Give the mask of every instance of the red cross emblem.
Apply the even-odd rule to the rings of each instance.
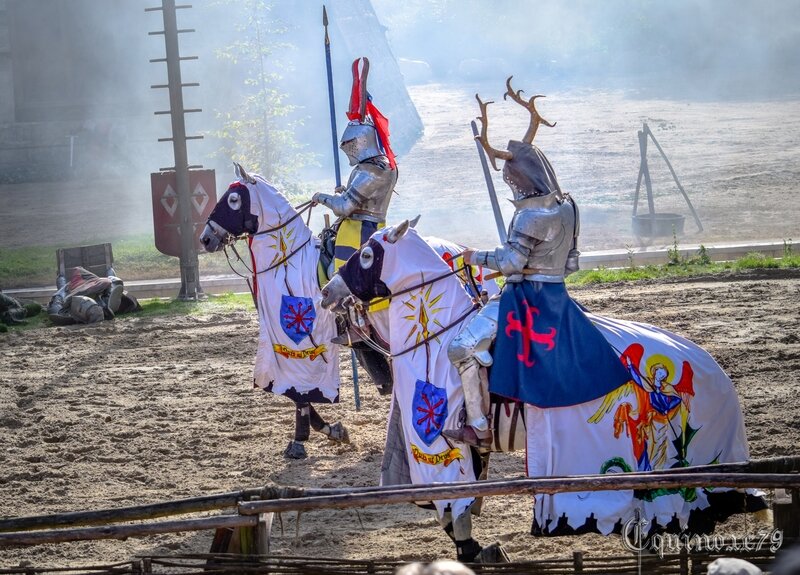
[[[522,353],[517,354],[517,358],[524,363],[526,367],[532,367],[535,362],[530,356],[531,348],[531,344],[538,344],[546,346],[546,351],[552,350],[556,345],[554,340],[557,330],[551,327],[548,333],[539,333],[534,331],[534,316],[540,314],[539,308],[534,307],[530,307],[527,301],[523,300],[522,302],[525,308],[525,318],[524,323],[519,319],[514,319],[514,311],[509,311],[507,315],[507,323],[505,331],[506,336],[511,337],[513,332],[520,332],[522,336]]]

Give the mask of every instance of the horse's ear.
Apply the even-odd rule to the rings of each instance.
[[[256,183],[256,180],[246,172],[244,168],[238,163],[234,161],[235,172],[236,176],[247,183],[254,184]]]
[[[390,243],[395,243],[404,236],[410,227],[410,220],[405,220],[390,230],[386,236],[386,241]]]
[[[417,216],[410,221],[410,227],[415,228],[421,217],[421,214],[418,214]]]

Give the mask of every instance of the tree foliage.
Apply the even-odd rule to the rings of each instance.
[[[234,67],[240,80],[241,98],[227,110],[216,112],[222,126],[214,134],[222,143],[218,153],[244,165],[250,170],[263,176],[291,195],[305,192],[297,181],[297,173],[301,167],[315,163],[315,157],[295,138],[295,129],[304,121],[296,116],[297,106],[293,105],[280,87],[281,76],[292,71],[287,55],[295,47],[286,40],[290,28],[274,12],[272,3],[266,0],[221,0],[222,4],[231,5],[231,11],[239,20],[235,26],[237,33],[235,40],[217,51],[217,57]]]

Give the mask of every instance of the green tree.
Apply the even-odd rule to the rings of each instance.
[[[274,14],[273,3],[266,0],[221,0],[220,4],[231,6],[231,14],[239,14],[239,21],[235,26],[237,33],[235,41],[217,51],[217,56],[242,71],[242,97],[229,110],[216,113],[222,125],[213,135],[222,141],[217,154],[241,163],[249,170],[260,174],[289,194],[306,193],[295,177],[302,166],[316,165],[315,155],[298,142],[294,130],[304,121],[296,116],[297,107],[289,103],[287,94],[280,89],[279,83],[283,74],[291,71],[288,55],[295,47],[285,39],[290,28]]]

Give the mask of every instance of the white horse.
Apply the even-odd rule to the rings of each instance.
[[[248,236],[254,279],[254,293],[259,315],[259,338],[254,374],[254,384],[266,391],[286,396],[297,404],[295,436],[284,453],[288,458],[304,458],[306,453],[302,442],[308,437],[309,425],[335,441],[350,441],[346,430],[339,422],[329,426],[314,409],[313,403],[336,403],[339,399],[339,346],[330,342],[336,335],[335,316],[319,306],[321,297],[317,276],[318,250],[315,237],[303,221],[302,212],[293,208],[282,194],[259,175],[250,175],[237,163],[236,170],[238,178],[220,199],[210,216],[200,239],[206,250],[212,252],[220,250],[242,236]]]
[[[567,407],[547,408],[525,405],[527,472],[531,477],[650,470],[749,460],[749,454],[741,410],[732,382],[711,357],[698,346],[674,334],[649,325],[588,314],[631,372],[631,380],[602,398]],[[397,461],[402,455],[411,483],[438,482],[473,479],[473,454],[447,442],[440,430],[457,426],[464,401],[458,374],[447,358],[447,346],[474,311],[470,299],[445,263],[407,222],[378,232],[340,269],[339,276],[323,288],[323,305],[336,307],[352,295],[365,302],[379,295],[390,298],[389,333],[383,337],[390,342],[395,388],[386,453],[392,466],[384,464],[384,469],[403,468]],[[592,532],[607,534],[617,531],[639,514],[654,526],[708,532],[717,520],[732,513],[764,508],[762,498],[727,490],[682,489],[546,495],[535,498],[533,533],[550,535]],[[440,513],[449,505],[454,515],[472,503],[469,499],[435,503]],[[384,482],[393,479],[385,473]]]

